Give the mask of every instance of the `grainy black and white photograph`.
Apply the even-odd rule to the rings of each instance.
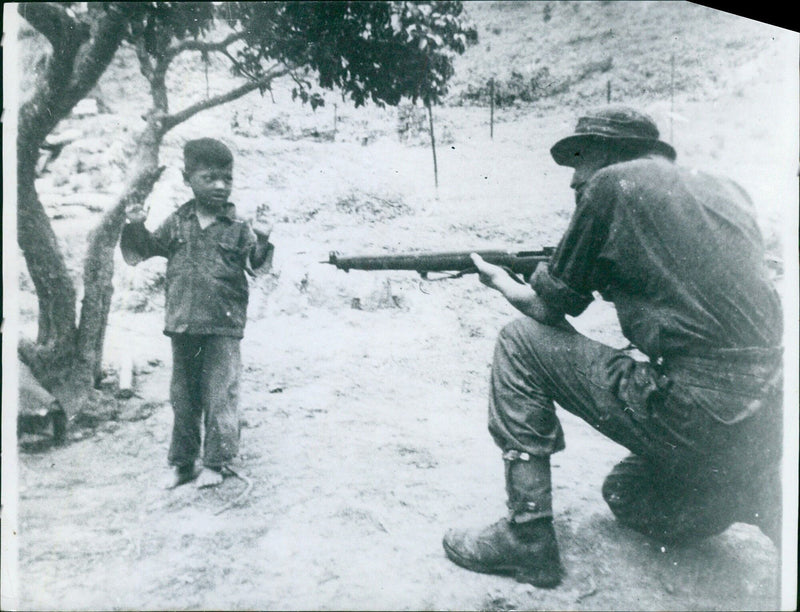
[[[3,101],[2,610],[793,610],[797,608],[798,322],[798,35],[793,26],[686,1],[399,1],[4,3]]]

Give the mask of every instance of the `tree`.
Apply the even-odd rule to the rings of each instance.
[[[21,342],[19,354],[42,382],[72,412],[81,409],[100,373],[104,338],[113,290],[113,255],[124,220],[125,204],[145,201],[160,175],[159,154],[163,138],[171,129],[204,110],[235,100],[253,91],[267,92],[276,78],[292,78],[295,98],[314,107],[324,102],[313,86],[339,91],[359,106],[368,103],[396,105],[405,97],[428,104],[439,102],[453,73],[452,58],[477,39],[475,29],[463,19],[461,2],[196,2],[20,3],[19,14],[49,41],[51,49],[32,96],[20,106],[17,145],[17,193],[18,241],[38,297],[39,313],[37,340]],[[143,117],[145,125],[135,138],[135,148],[120,196],[90,234],[83,275],[84,291],[79,317],[74,286],[35,187],[38,153],[46,137],[95,85],[122,44],[134,47],[141,71],[149,84],[151,105]],[[176,57],[191,52],[207,62],[212,53],[225,59],[241,84],[213,97],[201,96],[186,108],[171,110],[166,77]]]

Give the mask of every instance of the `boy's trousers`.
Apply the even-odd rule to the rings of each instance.
[[[201,442],[201,424],[205,431],[202,459],[203,465],[218,469],[230,462],[237,455],[240,435],[238,412],[238,391],[241,363],[239,338],[225,336],[180,334],[172,336],[173,369],[170,393],[174,416],[174,421],[168,459],[171,465],[190,465],[200,456]]]
[[[775,540],[780,526],[781,397],[764,394],[774,373],[780,370],[779,353],[763,359],[735,363],[719,359],[677,357],[662,366],[633,360],[626,352],[598,343],[575,332],[542,325],[529,317],[512,322],[501,331],[495,349],[489,404],[489,431],[503,452],[516,451],[543,458],[564,448],[564,435],[555,411],[554,401],[633,453],[612,470],[603,487],[603,495],[620,522],[667,542],[713,535],[737,520],[757,525]]]

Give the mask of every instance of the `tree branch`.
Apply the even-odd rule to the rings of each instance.
[[[40,143],[52,129],[69,111],[77,101],[72,95],[68,96],[69,84],[73,74],[77,57],[84,42],[91,39],[91,30],[89,25],[74,18],[65,10],[55,4],[47,3],[21,3],[18,8],[19,13],[38,31],[44,35],[52,45],[52,51],[47,58],[45,71],[38,79],[33,95],[20,106],[18,132],[26,136],[17,141],[26,141],[32,149],[31,154],[35,154]]]
[[[172,61],[180,54],[187,51],[198,51],[205,54],[213,52],[220,52],[227,56],[236,65],[235,61],[228,52],[228,47],[235,42],[244,38],[246,32],[235,32],[218,41],[188,40],[179,41],[167,48],[163,54],[159,57],[153,70],[152,74],[163,80]]]
[[[302,88],[306,88],[310,86],[310,82],[304,79],[297,75],[293,67],[288,73],[290,77],[296,84]]]
[[[108,9],[96,17],[95,27],[91,37],[91,44],[85,46],[79,52],[67,93],[69,107],[81,100],[95,84],[106,70],[121,44],[125,33],[125,16],[121,11]]]
[[[236,58],[231,55],[227,49],[221,51],[229,60],[236,71],[240,74],[248,78],[255,80],[258,78],[251,72],[246,69]]]
[[[165,54],[168,63],[178,55],[185,51],[216,52],[224,51],[233,43],[244,38],[246,32],[234,32],[223,39],[218,41],[185,40],[175,44],[168,48]]]
[[[138,38],[134,47],[137,58],[139,62],[140,70],[141,74],[149,81],[151,80],[154,70],[152,60],[144,47],[144,41]]]
[[[196,103],[178,112],[163,117],[161,125],[164,132],[168,131],[177,125],[187,120],[196,114],[203,111],[229,102],[235,100],[256,89],[263,88],[267,88],[273,79],[286,75],[290,72],[290,68],[286,67],[282,69],[268,74],[255,81],[251,81],[246,83],[241,86],[227,92]]]
[[[33,27],[47,38],[53,47],[54,52],[60,51],[65,39],[69,35],[75,36],[82,41],[89,37],[89,27],[75,19],[63,8],[53,3],[45,2],[25,2],[18,5],[18,13]]]

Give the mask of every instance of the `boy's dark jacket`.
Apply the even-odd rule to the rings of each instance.
[[[200,226],[195,211],[195,203],[192,199],[169,216],[157,230],[151,232],[141,223],[129,223],[123,228],[120,246],[125,261],[132,266],[155,255],[167,258],[165,335],[200,334],[243,337],[248,300],[248,284],[245,271],[259,268],[271,257],[272,245],[257,255],[257,240],[248,224],[236,218],[235,205],[228,203],[215,221],[203,230]]]

